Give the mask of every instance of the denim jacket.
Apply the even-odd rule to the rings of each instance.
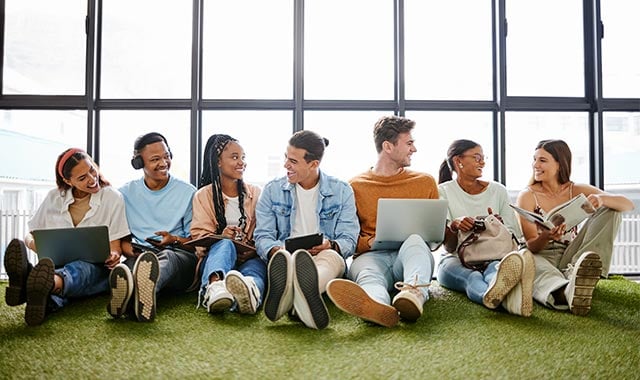
[[[349,184],[334,177],[329,176],[320,171],[318,206],[319,226],[320,231],[327,239],[335,241],[339,246],[342,255],[345,259],[353,254],[360,228],[357,216],[353,191]],[[262,192],[256,210],[256,228],[254,232],[254,237],[258,254],[264,261],[268,263],[268,253],[275,246],[284,246],[284,240],[289,237],[294,223],[295,211],[295,185],[288,182],[286,176],[268,182]]]

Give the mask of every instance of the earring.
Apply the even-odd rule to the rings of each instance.
[[[463,164],[460,163],[459,166],[459,168],[463,168]]]

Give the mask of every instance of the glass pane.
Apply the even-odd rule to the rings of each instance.
[[[55,164],[58,157],[62,152],[70,147],[77,147],[85,149],[87,140],[86,130],[87,114],[83,111],[12,110],[10,111],[0,111],[0,163],[0,197],[7,190],[19,191],[18,199],[11,202],[18,210],[35,210],[43,199],[46,192],[55,187]]]
[[[305,8],[305,99],[394,99],[394,59],[393,2],[386,0],[306,0]]]
[[[506,8],[508,25],[507,48],[507,92],[509,96],[584,96],[584,66],[582,0],[540,0],[536,1],[507,1]]]
[[[85,0],[54,1],[44,0],[5,0],[3,90],[3,94],[64,95],[85,95],[85,60],[86,44],[85,21],[87,5]]]
[[[377,155],[373,139],[373,128],[376,121],[381,117],[389,113],[381,111],[306,111],[304,117],[305,129],[313,131],[328,139],[329,143],[322,161],[321,169],[328,174],[346,181],[370,168],[376,163]]]
[[[238,140],[245,152],[247,160],[247,167],[244,178],[248,182],[262,187],[271,179],[285,174],[283,167],[284,163],[284,154],[293,129],[292,123],[293,117],[291,111],[203,111],[202,152],[209,137],[213,134],[227,134]]]
[[[640,189],[640,172],[637,167],[640,167],[640,113],[608,112],[604,115],[604,178],[606,186],[619,185],[635,185],[636,189]]]
[[[406,116],[416,121],[416,126],[413,133],[418,151],[413,156],[412,168],[432,175],[438,181],[440,164],[446,159],[447,149],[452,142],[457,139],[467,139],[475,141],[482,146],[484,154],[488,157],[482,178],[493,179],[492,115],[490,112],[443,112],[421,111],[419,112],[407,112]]]
[[[173,0],[112,0],[103,2],[102,85],[101,98],[190,98],[191,59],[192,2]]]
[[[623,98],[627,97],[634,98],[640,97],[640,49],[632,47],[637,43],[637,38],[640,34],[640,25],[637,21],[637,16],[640,12],[640,3],[635,0],[620,0],[616,1],[601,1],[601,16],[605,27],[604,39],[602,39],[602,67],[603,77],[602,84],[604,97],[612,97]]]
[[[293,0],[284,1],[246,0],[244,1],[205,1],[203,9],[204,16],[203,29],[203,97],[210,99],[289,99],[293,97]]]
[[[455,99],[478,100],[489,100],[493,98],[492,85],[492,68],[491,1],[464,0],[448,1],[405,0],[405,93],[407,99],[424,99],[447,100]]]
[[[114,186],[119,187],[129,181],[143,176],[142,171],[133,169],[130,162],[133,155],[133,148],[135,140],[138,136],[151,132],[161,133],[166,139],[173,155],[170,171],[172,175],[185,181],[190,182],[189,170],[191,153],[190,146],[190,111],[103,111],[99,114],[101,118],[100,127],[100,166],[105,176]]]
[[[532,164],[535,147],[539,141],[546,139],[562,139],[568,144],[572,154],[572,166],[571,181],[589,184],[589,148],[588,113],[566,113],[560,112],[546,113],[524,112],[507,112],[506,117],[506,185],[510,190],[519,191],[526,187],[532,175]]]

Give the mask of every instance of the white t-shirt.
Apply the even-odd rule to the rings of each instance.
[[[319,232],[319,222],[317,208],[319,196],[319,183],[308,191],[298,184],[295,185],[296,198],[294,221],[291,233],[291,237],[295,237]]]
[[[57,188],[50,191],[36,212],[28,223],[30,230],[48,228],[67,228],[104,225],[108,227],[110,241],[114,241],[130,234],[126,217],[124,200],[119,192],[110,186],[101,188],[96,194],[92,194],[89,203],[90,208],[82,219],[75,227],[68,209],[74,200],[71,190],[66,191],[63,197]]]
[[[229,197],[224,194],[223,195],[227,201],[225,205],[225,214],[226,224],[229,226],[238,226],[239,218],[240,220],[241,215],[239,207],[239,197]]]

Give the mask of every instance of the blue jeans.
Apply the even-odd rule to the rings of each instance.
[[[483,305],[482,299],[484,294],[487,290],[490,283],[496,275],[498,261],[492,261],[484,271],[482,272],[464,267],[460,261],[457,255],[444,255],[440,261],[438,270],[437,279],[442,286],[459,292],[466,293],[467,297],[474,302]]]
[[[74,261],[54,271],[63,279],[63,287],[60,295],[51,295],[50,300],[52,301],[50,305],[52,310],[56,310],[63,307],[69,303],[69,299],[90,296],[102,293],[106,293],[109,289],[108,280],[110,270],[105,267],[104,264],[95,264],[82,261]]]
[[[349,270],[349,278],[361,286],[370,297],[379,302],[389,305],[391,301],[390,293],[395,291],[394,285],[398,280],[406,283],[429,284],[433,275],[434,260],[433,256],[426,244],[419,235],[412,235],[407,238],[398,251],[369,251],[354,258]],[[428,289],[424,288],[419,288],[425,297],[425,301],[428,300]]]
[[[252,277],[256,284],[261,295],[260,303],[264,297],[267,272],[266,266],[263,260],[258,257],[250,259],[239,265],[236,265],[237,256],[236,249],[231,240],[224,239],[219,241],[211,246],[202,266],[201,286],[203,290],[208,285],[210,275],[215,272],[220,272],[224,275],[230,270],[235,269],[239,271],[243,276]]]

